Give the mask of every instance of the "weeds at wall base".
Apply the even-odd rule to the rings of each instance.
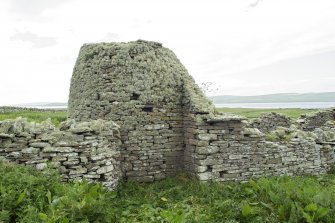
[[[288,177],[288,176],[254,179],[244,183],[204,183],[189,178],[184,174],[153,183],[122,182],[114,191],[108,191],[100,184],[90,184],[86,182],[68,182],[62,183],[58,174],[52,170],[38,171],[28,167],[0,163],[0,222],[152,222],[292,222],[332,222],[335,217],[335,176],[331,174],[318,177],[307,176],[303,177]]]

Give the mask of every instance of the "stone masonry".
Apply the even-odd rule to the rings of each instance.
[[[8,120],[0,122],[0,159],[21,164],[29,165],[41,170],[46,168],[48,165],[59,170],[64,179],[85,179],[88,181],[97,181],[101,182],[108,187],[114,187],[121,176],[121,171],[119,158],[120,156],[119,148],[120,144],[119,133],[119,128],[115,123],[98,120],[90,122],[75,123],[74,119],[63,123],[59,128],[55,128],[50,122],[45,122],[41,124],[30,123],[25,119],[19,118],[15,120]]]
[[[335,120],[335,108],[332,109],[324,110],[314,113],[301,116],[298,120],[299,123],[301,128],[306,131],[311,131],[322,126],[328,122],[329,121]]]
[[[138,41],[127,43],[85,44],[81,49],[72,76],[69,101],[69,117],[79,121],[84,121],[101,118],[114,121],[121,126],[121,139],[122,143],[121,150],[123,174],[126,179],[144,181],[151,181],[164,178],[184,169],[184,145],[183,116],[186,106],[189,111],[199,111],[208,113],[210,109],[207,100],[172,51],[165,48],[159,43],[143,41]]]
[[[262,116],[258,123],[254,123],[250,128],[246,128],[242,117],[216,115],[213,108],[181,63],[171,51],[158,43],[139,40],[134,42],[126,43],[113,43],[91,44],[84,45],[81,49],[75,66],[71,84],[69,103],[69,117],[79,121],[83,121],[100,118],[114,121],[121,126],[121,154],[122,170],[125,178],[130,180],[149,181],[160,179],[182,170],[186,171],[201,180],[244,180],[252,176],[311,173],[315,174],[323,172],[335,160],[323,157],[325,142],[316,143],[314,139],[295,138],[288,144],[266,141],[263,133],[271,132],[278,126],[288,127],[292,124],[290,120],[284,116],[273,114]],[[334,150],[332,142],[327,146],[328,152]],[[321,159],[327,159],[327,163]]]
[[[70,90],[68,114],[70,119],[61,125],[59,129],[42,125],[41,130],[36,133],[33,127],[27,127],[28,133],[23,136],[17,128],[19,120],[1,122],[0,126],[13,126],[9,128],[0,127],[0,156],[12,161],[43,168],[45,161],[55,162],[65,178],[84,178],[103,182],[111,187],[120,179],[148,182],[161,179],[183,171],[200,180],[207,181],[243,181],[253,177],[280,175],[322,174],[331,169],[335,162],[335,127],[333,110],[323,111],[328,114],[321,118],[308,118],[303,124],[298,124],[283,116],[275,114],[265,115],[255,122],[251,123],[239,116],[224,114],[218,114],[172,51],[164,47],[159,43],[140,40],[127,43],[113,43],[85,44],[81,49],[73,71]],[[64,143],[63,136],[55,139],[54,135],[65,134],[73,143]],[[306,128],[306,123],[314,128]],[[25,122],[27,126],[33,125]]]
[[[283,115],[273,112],[269,113],[265,113],[261,114],[260,118],[253,119],[250,124],[250,127],[259,129],[261,131],[264,133],[270,132],[274,130],[276,130],[276,128],[280,126],[283,127],[290,127],[293,123],[293,121],[289,118],[284,115]]]

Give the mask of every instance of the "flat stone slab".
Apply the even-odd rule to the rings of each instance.
[[[246,118],[238,115],[230,114],[224,114],[222,115],[215,116],[213,117],[207,118],[206,122],[209,123],[217,123],[231,121],[239,121],[246,120]]]
[[[10,134],[0,133],[0,138],[13,138],[14,136]]]

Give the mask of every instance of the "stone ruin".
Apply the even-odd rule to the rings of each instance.
[[[115,121],[121,128],[121,139],[122,143],[121,150],[122,168],[126,179],[145,181],[151,181],[164,178],[183,170],[185,165],[185,135],[186,127],[183,122],[190,114],[208,114],[214,111],[213,107],[209,106],[208,101],[191,77],[172,51],[165,48],[159,43],[143,41],[138,41],[127,43],[86,44],[80,49],[79,57],[75,66],[71,83],[69,102],[69,117],[78,121],[86,121],[99,118]]]
[[[293,124],[293,120],[291,118],[287,117],[284,115],[273,112],[269,113],[262,113],[260,117],[252,120],[251,121],[249,125],[249,127],[256,128],[260,130],[260,131],[264,133],[268,133],[277,129],[277,127],[284,127],[288,128]]]
[[[148,182],[162,179],[182,171],[200,180],[207,181],[243,181],[253,177],[283,175],[319,174],[328,172],[335,163],[335,109],[323,112],[315,117],[302,117],[298,123],[278,114],[263,115],[259,120],[249,122],[237,115],[218,114],[172,51],[164,47],[159,43],[140,40],[127,43],[113,43],[85,44],[81,49],[73,71],[68,107],[69,120],[57,128],[45,124],[33,125],[21,120],[0,122],[0,156],[7,160],[43,168],[48,161],[59,169],[65,179],[85,178],[90,181],[101,181],[111,188],[120,179]]]

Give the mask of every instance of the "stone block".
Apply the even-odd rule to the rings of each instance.
[[[88,179],[98,179],[102,176],[99,174],[89,173],[84,175],[83,174],[83,178]]]
[[[45,170],[43,169],[47,168],[47,164],[45,163],[39,163],[37,164],[36,165],[36,169],[39,170]]]
[[[11,134],[1,133],[0,134],[0,138],[4,138],[4,139],[8,138],[12,138],[15,136]]]
[[[38,154],[40,150],[39,148],[30,147],[28,148],[22,149],[22,154]]]
[[[70,153],[74,151],[75,151],[75,149],[71,147],[47,147],[43,149],[43,152],[48,153],[58,152],[63,153]]]
[[[51,145],[49,143],[43,142],[32,142],[34,143],[29,143],[29,144],[31,147],[40,148],[50,147]]]
[[[98,155],[94,155],[89,158],[93,161],[97,161],[102,160],[106,157],[104,155],[100,154]]]
[[[196,153],[205,155],[208,154],[213,154],[218,152],[219,150],[220,149],[216,146],[208,146],[206,147],[196,147],[195,151]]]
[[[87,173],[87,169],[85,168],[78,168],[76,169],[70,170],[69,175],[79,175]]]
[[[207,166],[196,166],[195,170],[196,168],[196,172],[201,173],[205,172],[209,169],[208,168]]]
[[[217,134],[198,134],[197,137],[197,139],[205,141],[213,140],[217,140]]]
[[[96,170],[97,174],[104,174],[114,170],[114,166],[112,165],[108,166],[106,166],[100,167],[98,170],[97,168],[97,172]]]
[[[237,154],[231,154],[230,156],[229,154],[229,159],[232,160],[238,160],[243,158],[243,155]]]
[[[234,180],[239,178],[240,176],[240,174],[238,173],[225,173],[227,174],[222,174],[221,177],[230,179],[234,179]]]
[[[196,173],[196,176],[198,180],[203,181],[208,181],[216,179],[219,177],[219,173],[213,172],[205,172],[201,173]]]
[[[80,159],[71,159],[62,163],[64,164],[62,165],[71,166],[76,165],[80,163],[79,160]]]

